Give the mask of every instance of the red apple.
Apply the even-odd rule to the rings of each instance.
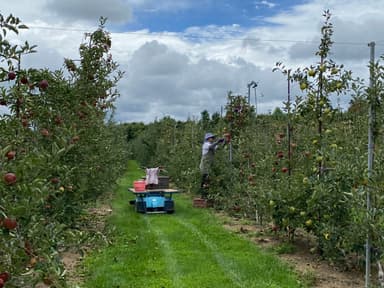
[[[9,151],[6,153],[6,157],[9,159],[7,160],[13,160],[15,158],[16,152],[17,151]]]
[[[80,139],[81,138],[77,135],[75,136],[73,136],[70,141],[71,144],[73,144],[77,143]]]
[[[4,280],[0,278],[0,288],[3,288],[5,283],[5,281]]]
[[[21,83],[25,85],[28,84],[29,81],[28,81],[27,77],[23,76],[20,80]]]
[[[14,219],[9,218],[5,218],[3,221],[3,227],[7,229],[12,230],[16,228],[17,226],[17,221]]]
[[[60,179],[56,177],[52,177],[54,178],[50,178],[52,179],[50,180],[52,184],[58,184],[60,181]]]
[[[14,80],[16,77],[16,73],[14,71],[10,71],[8,74],[8,80]]]
[[[15,174],[10,172],[8,173],[6,173],[3,178],[5,182],[7,185],[11,185],[15,183],[16,183],[16,181],[17,179]]]
[[[282,167],[281,171],[284,173],[288,172],[289,169],[286,167]]]
[[[48,81],[44,79],[45,80],[41,80],[39,84],[39,88],[43,90],[47,89],[48,87]]]
[[[229,133],[224,133],[224,138],[225,136],[226,143],[230,143],[231,139],[231,134]]]
[[[63,122],[63,120],[61,116],[56,116],[54,121],[56,121],[54,122],[58,125],[61,125]]]
[[[7,272],[3,272],[1,273],[0,274],[0,279],[3,280],[4,283],[8,281],[10,277],[10,274]]]
[[[46,128],[44,128],[40,130],[40,133],[41,135],[46,137],[49,136],[50,133],[49,132]]]
[[[23,118],[21,121],[23,127],[28,127],[29,124],[28,119]]]

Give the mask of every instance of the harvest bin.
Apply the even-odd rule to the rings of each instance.
[[[169,176],[158,176],[158,184],[150,184],[146,185],[146,189],[148,190],[155,189],[168,189],[169,187]]]
[[[134,190],[138,192],[141,191],[145,191],[146,187],[145,181],[143,180],[136,180],[138,181],[134,181],[133,186],[134,186]]]

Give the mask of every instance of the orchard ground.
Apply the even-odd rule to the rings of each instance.
[[[332,265],[328,262],[323,260],[312,250],[314,242],[311,235],[298,231],[295,235],[295,239],[293,243],[288,243],[286,237],[280,234],[272,234],[269,226],[262,226],[252,223],[248,220],[244,220],[240,218],[229,217],[226,215],[216,213],[217,216],[223,219],[224,227],[233,232],[242,234],[257,245],[267,250],[276,251],[277,255],[281,260],[289,263],[298,273],[313,288],[341,288],[364,287],[364,273],[358,270],[354,267],[348,267],[348,271],[343,271],[345,268]]]
[[[239,217],[233,217],[211,210],[220,220],[228,231],[240,234],[257,245],[269,251],[275,251],[277,256],[283,261],[285,261],[295,269],[309,287],[318,288],[341,288],[364,287],[364,272],[353,267],[343,268],[320,259],[318,255],[311,250],[313,242],[309,234],[297,232],[294,243],[287,243],[285,235],[278,233],[273,233],[268,225],[262,226]],[[82,280],[82,275],[79,268],[82,260],[91,250],[97,248],[86,245],[75,250],[66,251],[62,254],[63,262],[67,271],[67,276],[71,287],[80,287]],[[102,204],[96,208],[90,208],[87,212],[89,217],[86,218],[91,222],[86,225],[96,233],[104,234],[104,224],[106,220],[112,212],[112,210],[107,197]],[[105,241],[108,241],[106,237]]]

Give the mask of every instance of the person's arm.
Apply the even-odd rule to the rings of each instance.
[[[209,149],[217,149],[218,145],[218,144],[223,143],[224,143],[224,138],[221,138],[211,144],[210,145]]]

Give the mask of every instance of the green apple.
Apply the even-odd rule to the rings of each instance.
[[[300,84],[300,88],[301,90],[305,90],[307,87],[307,83],[305,82],[301,82]]]
[[[312,69],[311,68],[308,72],[308,74],[310,77],[314,77],[316,75],[316,71]]]

